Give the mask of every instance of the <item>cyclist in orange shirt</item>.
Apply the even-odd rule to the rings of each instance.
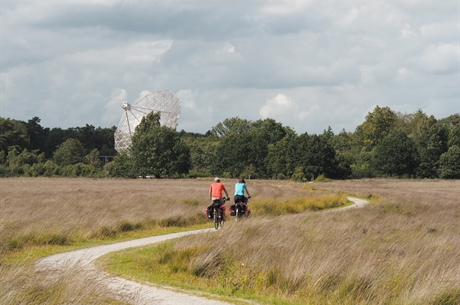
[[[228,193],[224,185],[220,182],[220,178],[216,177],[214,180],[214,184],[213,182],[210,186],[209,193],[210,201],[211,199],[213,201],[219,199],[221,203],[222,201],[222,192],[224,191],[227,198],[229,198]]]
[[[209,192],[209,196],[212,203],[208,208],[208,217],[212,214],[212,210],[215,205],[219,212],[218,214],[218,218],[223,217],[223,212],[225,211],[225,207],[223,205],[225,201],[224,202],[222,195],[222,191],[223,193],[224,191],[228,201],[229,198],[228,193],[225,187],[221,182],[220,184],[220,178],[216,177],[213,182],[210,186]]]

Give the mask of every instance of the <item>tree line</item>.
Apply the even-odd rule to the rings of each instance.
[[[387,107],[376,106],[373,111],[368,113],[363,123],[352,132],[342,131],[335,134],[329,126],[322,134],[297,133],[292,128],[270,118],[252,121],[236,117],[225,119],[204,134],[179,131],[159,125],[160,113],[152,113],[145,117],[137,127],[129,150],[119,153],[114,151],[114,133],[117,127],[105,128],[96,128],[90,125],[64,130],[57,128],[50,129],[40,126],[40,119],[36,117],[26,122],[0,118],[0,176],[77,176],[100,177],[199,177],[220,176],[230,178],[241,176],[249,178],[272,179],[291,179],[297,181],[307,181],[320,178],[341,179],[375,177],[426,178],[460,179],[460,115],[456,114],[439,120],[419,110],[413,113],[405,114],[396,112]],[[113,161],[104,164],[99,160],[102,155],[114,156]]]

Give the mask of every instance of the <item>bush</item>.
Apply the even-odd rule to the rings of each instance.
[[[45,162],[44,166],[44,170],[43,175],[47,177],[58,176],[61,174],[61,168],[56,164],[52,161],[49,160]]]
[[[460,178],[460,146],[455,145],[450,147],[448,151],[441,155],[440,159],[439,176],[445,179],[456,179]]]
[[[133,223],[126,221],[122,221],[118,226],[119,231],[122,232],[126,232],[138,230],[142,228],[143,227],[141,223]]]
[[[320,175],[313,181],[318,182],[329,182],[332,180],[328,178],[323,174]]]
[[[306,181],[306,178],[303,169],[304,171],[304,168],[299,166],[300,167],[296,167],[294,173],[291,178],[295,181],[304,182]]]

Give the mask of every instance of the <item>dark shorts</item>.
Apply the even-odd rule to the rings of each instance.
[[[217,199],[213,200],[213,201],[211,205],[212,206],[220,207],[223,203],[222,201],[224,200],[221,199]]]
[[[246,205],[247,201],[247,198],[244,196],[240,195],[236,195],[235,194],[234,199],[235,204],[237,201],[241,201],[245,203]]]

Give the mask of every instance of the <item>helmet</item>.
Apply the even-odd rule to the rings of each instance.
[[[214,179],[215,182],[220,182],[220,178],[217,177],[215,178]]]

